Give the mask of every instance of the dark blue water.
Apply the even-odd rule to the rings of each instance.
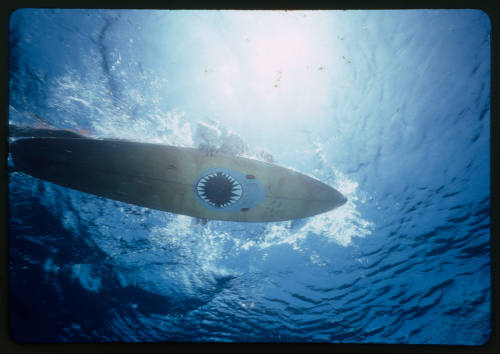
[[[12,337],[21,342],[186,341],[328,342],[365,343],[483,344],[491,334],[490,226],[490,21],[481,11],[390,11],[292,12],[20,10],[10,20],[10,92],[9,123],[26,127],[68,129],[92,137],[109,137],[182,146],[212,145],[231,153],[262,159],[306,173],[342,191],[349,203],[333,211],[303,220],[253,224],[211,221],[205,227],[188,217],[141,208],[67,189],[18,172],[9,173],[10,324]]]

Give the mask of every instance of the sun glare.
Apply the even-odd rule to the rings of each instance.
[[[257,12],[238,12],[236,18],[222,22],[227,33],[219,37],[215,36],[209,47],[210,62],[214,63],[213,68],[205,69],[203,77],[207,79],[206,84],[210,86],[211,99],[209,109],[214,110],[219,117],[226,117],[235,128],[237,123],[248,130],[248,114],[242,113],[252,111],[252,126],[270,133],[294,124],[305,124],[309,117],[317,114],[318,107],[323,107],[327,101],[328,86],[336,69],[332,57],[331,26],[324,21],[321,13],[302,11],[281,11]]]
[[[252,68],[256,74],[262,78],[275,79],[277,73],[296,69],[306,64],[306,56],[308,52],[307,44],[305,39],[305,35],[301,30],[290,28],[280,30],[276,33],[268,35],[264,34],[255,39],[252,47],[253,53]]]

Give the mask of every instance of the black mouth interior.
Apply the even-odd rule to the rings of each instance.
[[[222,207],[226,207],[232,204],[241,198],[242,192],[242,187],[236,180],[229,175],[222,172],[215,172],[200,179],[197,186],[198,195],[206,202],[213,206],[221,208]]]

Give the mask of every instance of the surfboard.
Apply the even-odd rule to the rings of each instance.
[[[316,179],[280,166],[247,158],[221,154],[209,156],[197,149],[121,140],[63,137],[36,137],[16,140],[10,144],[10,152],[16,169],[35,177],[69,188],[139,206],[200,218],[244,222],[264,222],[281,221],[311,216],[331,210],[345,203],[346,199],[339,191]]]

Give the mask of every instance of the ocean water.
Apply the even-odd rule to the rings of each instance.
[[[271,223],[238,223],[211,220],[204,226],[191,218],[135,206],[71,190],[15,171],[9,172],[9,313],[11,337],[19,342],[308,342],[441,344],[480,345],[488,341],[491,331],[490,180],[490,20],[484,12],[473,10],[334,11],[150,11],[22,9],[10,17],[9,72],[9,124],[34,128],[68,129],[90,137],[123,139],[194,147],[206,144],[240,155],[268,161],[308,174],[340,190],[349,201],[338,209],[305,219]]]

